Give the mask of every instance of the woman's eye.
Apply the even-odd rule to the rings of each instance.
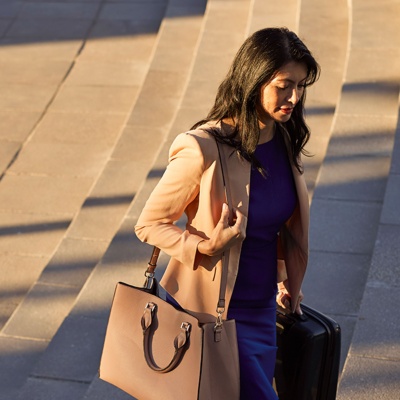
[[[287,90],[291,88],[292,87],[288,85],[286,86],[277,86],[279,90],[283,90],[281,91]],[[306,84],[302,84],[297,86],[297,90],[304,90],[306,88]]]

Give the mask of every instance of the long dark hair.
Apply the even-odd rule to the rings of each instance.
[[[192,130],[209,121],[221,121],[225,119],[232,119],[235,124],[233,131],[228,134],[217,129],[213,129],[211,133],[220,141],[234,147],[240,155],[251,162],[259,169],[259,164],[254,155],[260,136],[257,108],[260,103],[261,86],[271,81],[285,64],[293,61],[305,64],[307,68],[306,86],[313,84],[319,77],[320,67],[308,49],[295,33],[285,28],[267,28],[258,31],[247,38],[237,53],[227,75],[219,87],[214,105],[206,118],[196,123],[192,128]],[[299,154],[304,152],[304,147],[309,139],[310,131],[304,120],[305,91],[296,105],[289,120],[280,126],[289,133],[292,161],[299,171],[302,172],[299,163]]]

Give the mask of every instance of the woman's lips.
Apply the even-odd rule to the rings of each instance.
[[[293,109],[294,108],[281,108],[281,110],[280,108],[281,112],[287,115],[290,115],[292,113]]]

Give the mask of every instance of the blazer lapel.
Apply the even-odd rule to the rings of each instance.
[[[228,171],[224,171],[225,179],[229,179],[229,183],[232,197],[233,207],[236,208],[247,217],[248,213],[250,182],[250,163],[239,156],[233,148],[225,145],[222,145],[221,149],[225,158]]]

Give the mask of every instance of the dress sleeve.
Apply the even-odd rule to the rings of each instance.
[[[188,205],[194,201],[198,195],[202,176],[205,168],[204,155],[197,140],[191,134],[179,134],[171,146],[169,156],[169,163],[161,179],[151,194],[144,207],[135,227],[135,232],[140,240],[156,246],[169,255],[185,265],[194,267],[195,263],[198,243],[205,238],[182,229],[174,224],[181,217]]]

